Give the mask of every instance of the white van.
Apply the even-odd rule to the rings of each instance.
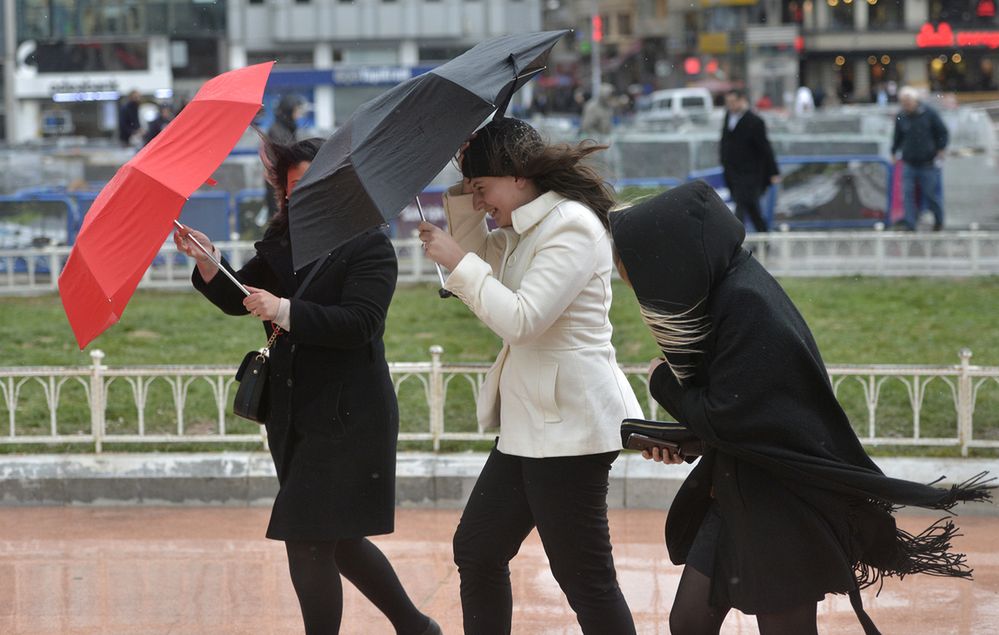
[[[696,123],[706,123],[710,120],[714,107],[711,93],[707,88],[697,87],[695,88],[684,88],[655,91],[638,99],[637,104],[636,121],[644,123],[680,123],[689,121]]]

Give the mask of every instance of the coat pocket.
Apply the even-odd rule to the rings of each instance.
[[[324,410],[321,415],[323,419],[328,422],[328,429],[334,439],[340,439],[346,436],[347,430],[346,419],[343,413],[342,393],[344,388],[342,383],[337,383],[330,386],[326,393],[326,404]]]
[[[541,363],[539,370],[539,401],[545,423],[551,423],[560,422],[562,419],[556,398],[556,388],[558,372],[558,363]]]

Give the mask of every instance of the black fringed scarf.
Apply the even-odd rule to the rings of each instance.
[[[884,577],[920,573],[968,578],[971,573],[963,555],[950,552],[957,528],[947,516],[915,536],[896,527],[893,514],[897,506],[910,505],[949,512],[958,502],[989,500],[992,481],[981,474],[947,489],[886,477],[866,453],[838,402],[810,330],[779,284],[742,248],[744,229],[710,187],[694,181],[610,216],[615,246],[644,313],[660,315],[666,328],[656,333],[668,361],[651,376],[650,392],[678,421],[690,426],[710,449],[688,477],[670,508],[665,539],[673,562],[683,564],[708,506],[715,501],[724,520],[712,580],[712,601],[750,613],[778,612],[831,593],[847,593],[868,635],[879,632],[863,610],[858,590],[881,582]],[[673,324],[701,324],[707,333],[688,348],[670,346],[668,334]],[[676,369],[691,369],[688,377],[678,380]]]

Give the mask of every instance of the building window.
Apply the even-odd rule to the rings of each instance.
[[[929,20],[934,23],[946,22],[954,26],[987,28],[996,26],[999,9],[999,0],[930,0]]]
[[[632,20],[632,15],[628,12],[622,12],[617,14],[617,33],[619,36],[626,37],[633,35]]]
[[[869,5],[869,25],[871,29],[892,30],[900,30],[904,28],[904,0],[868,0]]]
[[[836,30],[852,30],[854,27],[854,0],[847,2],[844,0],[825,0],[827,4],[829,13],[829,24],[831,29]]]
[[[264,0],[248,0],[248,4],[253,5],[259,5],[264,4]]]

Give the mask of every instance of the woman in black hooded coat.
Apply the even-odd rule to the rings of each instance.
[[[643,316],[666,357],[650,370],[650,393],[665,409],[704,441],[707,451],[684,483],[669,510],[665,539],[672,562],[686,565],[669,619],[672,633],[717,633],[730,607],[758,616],[761,633],[816,633],[816,604],[827,593],[847,593],[867,634],[879,632],[862,608],[859,590],[885,576],[917,573],[969,577],[964,555],[949,552],[956,527],[945,518],[915,537],[896,527],[892,511],[901,504],[949,511],[959,500],[984,500],[991,495],[981,476],[945,490],[885,476],[866,453],[833,392],[824,363],[806,323],[775,279],[742,247],[745,231],[712,188],[694,181],[610,216],[621,273],[635,291]],[[655,454],[655,458],[675,463],[680,457]]]

